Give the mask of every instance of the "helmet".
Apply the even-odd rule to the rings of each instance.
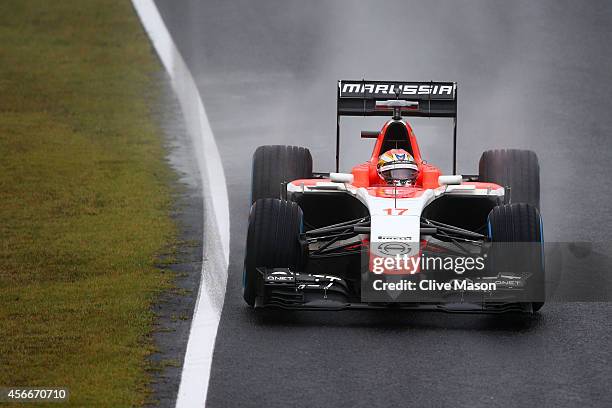
[[[402,149],[392,149],[379,156],[379,160],[377,166],[377,171],[380,177],[389,184],[401,185],[410,184],[414,184],[418,175],[418,167],[411,154]]]

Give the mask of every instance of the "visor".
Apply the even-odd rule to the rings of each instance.
[[[395,168],[397,169],[392,169],[382,172],[383,178],[387,180],[398,180],[403,181],[407,180],[412,181],[416,179],[418,171],[412,168]]]

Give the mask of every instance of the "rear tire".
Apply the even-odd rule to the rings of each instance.
[[[526,203],[503,204],[493,208],[488,217],[489,237],[493,243],[540,243],[540,245],[518,245],[513,248],[511,244],[495,247],[491,257],[493,271],[510,271],[514,269],[531,273],[528,283],[530,301],[536,299],[532,304],[533,312],[538,311],[544,305],[544,275],[543,242],[541,218],[538,209],[534,206]]]
[[[302,259],[299,235],[301,233],[303,216],[302,211],[296,203],[284,200],[267,198],[258,200],[252,205],[249,218],[243,281],[243,295],[246,302],[251,306],[255,305],[258,285],[262,284],[260,275],[256,267],[285,267],[295,270],[300,264]]]
[[[252,178],[251,203],[263,198],[281,198],[281,183],[288,182],[298,179],[312,178],[312,157],[309,150],[303,147],[278,145],[267,145],[258,147],[253,156]]]
[[[537,208],[540,206],[540,184],[539,165],[538,158],[535,152],[529,150],[507,149],[495,150],[485,151],[482,155],[479,162],[479,180],[489,182],[495,183],[505,188],[509,187],[504,199],[504,203],[527,203]]]

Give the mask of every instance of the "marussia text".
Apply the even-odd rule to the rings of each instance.
[[[444,95],[449,97],[454,95],[454,85],[450,84],[400,84],[364,83],[356,82],[358,83],[342,83],[341,90],[342,96],[357,94],[363,94],[367,93],[373,95],[394,95],[397,93],[400,95]]]

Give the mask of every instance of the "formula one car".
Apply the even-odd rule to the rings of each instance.
[[[249,306],[312,310],[338,310],[354,308],[393,308],[469,312],[535,312],[543,306],[544,264],[542,226],[539,210],[539,165],[536,153],[526,150],[506,149],[485,151],[480,158],[478,175],[456,175],[457,117],[457,84],[453,82],[410,82],[342,80],[338,82],[337,103],[336,160],[335,172],[313,172],[311,152],[305,147],[271,145],[261,146],[254,152],[252,174],[252,205],[250,211],[243,279],[244,298]],[[453,174],[446,175],[422,157],[413,128],[403,117],[453,118]],[[375,140],[371,158],[353,167],[350,173],[339,173],[340,123],[341,116],[392,116],[379,131],[362,131],[361,138]],[[418,261],[407,268],[405,261],[425,257],[458,261],[462,257],[469,257],[480,267],[466,271],[466,262],[451,262],[451,268],[427,269]],[[397,270],[402,256],[405,268]],[[389,269],[375,270],[380,265],[388,265]]]

